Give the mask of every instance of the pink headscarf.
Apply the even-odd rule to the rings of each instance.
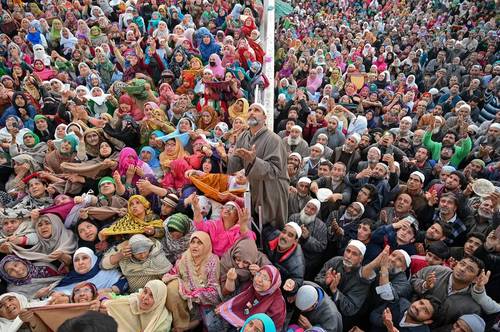
[[[125,147],[127,148],[122,149],[119,155],[118,164],[118,171],[121,176],[126,176],[126,173],[129,166],[134,166],[144,168],[145,163],[139,159],[137,154],[135,150],[129,147]],[[139,175],[134,175],[132,182],[134,185],[139,179]]]

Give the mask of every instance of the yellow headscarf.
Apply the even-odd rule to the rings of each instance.
[[[235,118],[239,117],[242,118],[245,123],[248,118],[248,115],[249,103],[247,99],[243,98],[238,98],[235,103],[228,108],[229,116],[231,123]],[[236,109],[235,105],[238,101],[242,101],[243,103],[243,109],[241,112],[237,112]]]
[[[123,217],[114,223],[110,227],[104,228],[101,232],[102,234],[107,236],[111,235],[130,234],[141,234],[145,232],[145,228],[149,226],[159,228],[163,228],[163,221],[159,219],[154,219],[155,215],[153,213],[150,208],[150,202],[144,197],[140,195],[134,195],[129,198],[128,203],[128,213]],[[134,200],[138,200],[144,206],[145,210],[145,218],[141,219],[133,215],[131,211],[131,202]]]

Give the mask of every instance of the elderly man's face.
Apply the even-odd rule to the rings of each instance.
[[[296,128],[292,128],[290,131],[290,136],[295,139],[300,138],[301,136],[301,132],[300,130]]]

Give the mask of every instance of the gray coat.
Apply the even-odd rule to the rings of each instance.
[[[301,238],[300,242],[306,261],[306,265],[308,260],[313,260],[318,257],[326,250],[327,244],[327,228],[324,222],[318,218],[315,218],[315,220],[309,224],[304,226],[309,230],[310,234],[307,239]],[[288,222],[294,222],[300,225],[304,224],[300,220],[300,213],[297,213],[290,216]]]
[[[371,282],[361,277],[360,272],[360,268],[355,268],[349,272],[345,271],[342,260],[343,256],[337,256],[327,261],[315,279],[315,282],[325,289],[330,296],[332,296],[331,292],[325,281],[326,272],[331,268],[341,275],[340,283],[338,286],[337,292],[333,295],[333,299],[343,316],[353,316],[359,312],[365,301],[369,293]]]

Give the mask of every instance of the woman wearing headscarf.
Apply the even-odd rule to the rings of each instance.
[[[46,142],[41,142],[38,136],[29,130],[14,136],[9,148],[9,152],[12,157],[22,154],[28,154],[34,158],[39,165],[39,166],[43,165],[43,162],[48,150],[48,146]]]
[[[261,313],[255,314],[247,318],[244,324],[240,330],[242,332],[250,332],[254,331],[269,332],[276,332],[276,328],[274,323],[272,319],[268,315]]]
[[[165,175],[161,183],[162,187],[171,189],[176,190],[177,193],[181,193],[183,188],[191,182],[185,177],[185,172],[192,168],[190,164],[184,159],[176,159],[171,162],[169,166],[169,171]]]
[[[51,29],[49,33],[47,33],[47,39],[52,49],[58,49],[58,48],[60,44],[61,36],[61,32],[63,28],[63,23],[58,19],[54,19],[52,22]]]
[[[135,293],[129,296],[105,302],[106,307],[109,315],[115,319],[121,332],[135,332],[139,331],[148,332],[157,332],[170,331],[172,322],[172,315],[165,307],[165,302],[168,301],[167,288],[164,283],[159,280],[151,280],[145,286],[140,293]]]
[[[140,124],[141,132],[141,143],[146,144],[152,132],[158,130],[162,132],[164,137],[165,133],[169,134],[174,131],[175,131],[175,127],[169,122],[165,113],[156,103],[152,102],[146,102],[144,108],[144,116]]]
[[[55,131],[54,123],[45,116],[40,114],[36,114],[34,118],[35,125],[34,132],[40,139],[43,142],[47,142],[52,139],[53,136]]]
[[[168,170],[172,161],[183,158],[187,155],[180,140],[176,138],[173,138],[165,141],[165,148],[160,154],[159,158],[161,166],[164,170]]]
[[[241,290],[246,288],[256,272],[264,265],[270,265],[271,263],[263,253],[259,252],[253,239],[243,238],[236,241],[231,248],[222,255],[220,263],[221,269],[220,282],[222,290],[222,294],[227,298],[227,296],[238,294]],[[234,273],[236,273],[236,278],[234,279]]]
[[[217,310],[224,319],[233,326],[240,329],[244,324],[245,320],[251,315],[258,313],[266,313],[275,323],[277,330],[281,330],[284,324],[286,313],[286,305],[280,289],[281,283],[281,277],[277,268],[272,265],[265,265],[258,270],[253,279],[253,283],[245,290],[217,308]]]
[[[45,157],[44,163],[46,167],[56,174],[62,174],[63,172],[61,165],[64,162],[69,162],[69,163],[77,161],[77,154],[76,154],[79,141],[76,135],[70,134],[64,137],[59,148],[48,153]]]
[[[168,260],[165,255],[161,243],[157,240],[148,238],[141,234],[134,234],[128,241],[124,242],[108,251],[103,258],[102,267],[106,269],[120,268],[123,274],[128,281],[130,292],[134,292],[144,287],[147,282],[155,279],[159,279],[172,268],[172,264]]]
[[[166,307],[173,314],[174,328],[188,329],[193,328],[197,325],[200,319],[204,320],[205,325],[210,330],[213,317],[207,315],[220,301],[219,270],[219,260],[217,256],[212,253],[212,244],[209,235],[204,232],[196,231],[191,236],[188,249],[176,263],[174,268],[161,279],[167,284],[168,292]]]
[[[210,135],[210,131],[215,128],[216,125],[219,121],[219,117],[215,109],[209,106],[204,106],[200,112],[200,116],[197,123],[197,132],[200,133],[204,134],[205,136]]]
[[[128,147],[121,150],[118,159],[118,171],[121,177],[126,180],[126,184],[130,186],[134,186],[138,180],[146,175],[154,175],[153,171],[149,165],[141,160],[139,158],[136,152],[131,148]]]
[[[101,268],[101,260],[96,256],[92,250],[86,247],[81,247],[74,252],[73,259],[73,270],[68,273],[58,284],[54,291],[70,295],[77,284],[84,281],[94,284],[99,291],[106,291],[118,294],[122,293],[127,290],[127,282],[118,269],[110,269],[106,270]]]
[[[176,213],[167,218],[164,223],[165,236],[161,240],[164,252],[168,260],[173,264],[174,264],[188,248],[191,235],[195,230],[191,220],[187,215],[180,213]]]
[[[173,138],[178,139],[181,143],[183,148],[187,149],[189,152],[190,148],[192,150],[191,144],[191,139],[190,132],[195,131],[196,127],[195,123],[188,117],[182,117],[179,121],[174,132],[162,137],[159,137],[158,139],[165,142]]]
[[[221,45],[217,44],[214,37],[207,28],[203,27],[196,31],[195,36],[202,59],[203,63],[205,64],[208,62],[210,55],[215,53],[220,55],[221,49]]]
[[[158,154],[155,149],[149,146],[144,146],[141,150],[139,154],[139,159],[148,164],[149,166],[152,170],[156,178],[161,178],[163,175],[163,171],[162,171],[159,159]]]
[[[63,277],[63,271],[58,270],[54,265],[46,262],[31,262],[28,260],[20,258],[14,255],[6,255],[0,262],[0,276],[7,284],[8,291],[17,293],[30,298],[36,298],[43,293],[48,293],[44,288],[53,289]]]
[[[248,117],[248,115],[249,103],[247,99],[243,98],[240,98],[228,108],[229,116],[230,121],[232,122],[236,119],[235,118],[239,117],[246,121]]]
[[[149,236],[153,236],[159,238],[163,237],[163,222],[157,218],[157,217],[151,210],[151,204],[145,197],[138,195],[132,195],[128,202],[128,207],[127,214],[123,217],[119,219],[110,226],[105,228],[99,232],[99,237],[103,240],[110,236],[120,236],[138,234],[145,234]]]
[[[62,162],[61,167],[64,173],[75,174],[96,180],[108,173],[110,169],[114,169],[118,164],[118,152],[114,150],[114,146],[106,141],[102,141],[99,145],[97,156],[86,161],[78,162]]]
[[[29,129],[34,129],[34,124],[33,119],[36,114],[36,110],[29,102],[25,95],[21,92],[16,91],[13,95],[11,100],[12,105],[4,111],[0,118],[0,125],[1,127],[5,126],[6,119],[12,115],[16,116],[22,120],[25,127]]]
[[[33,224],[40,242],[29,248],[25,248],[15,245],[11,245],[11,252],[24,259],[32,261],[49,262],[59,261],[68,267],[71,262],[71,256],[76,248],[76,239],[73,233],[65,228],[59,215],[49,213],[41,215]]]

